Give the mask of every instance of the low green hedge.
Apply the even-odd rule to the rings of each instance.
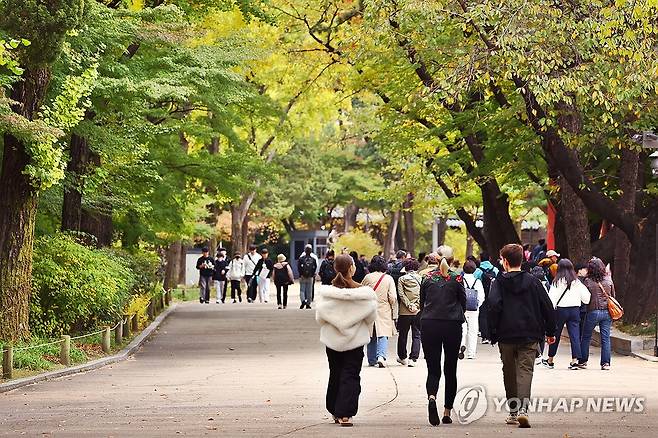
[[[135,254],[115,249],[98,249],[87,247],[70,235],[59,233],[54,235],[40,237],[35,243],[33,266],[32,295],[30,303],[30,326],[33,335],[50,338],[63,334],[80,333],[105,324],[113,324],[118,320],[133,293],[140,293],[153,287],[157,265],[157,257],[139,253]]]

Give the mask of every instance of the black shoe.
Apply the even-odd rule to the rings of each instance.
[[[461,346],[459,351],[460,351],[458,355],[458,359],[463,360],[465,356],[464,353],[466,349],[466,347],[465,346]]]
[[[444,416],[442,419],[442,423],[445,424],[452,424],[453,421],[452,421],[451,417],[447,416]]]
[[[242,302],[242,298],[240,296],[239,298],[239,302],[241,303]]]
[[[311,307],[310,303],[307,303],[306,305],[306,309],[311,309]]]
[[[205,303],[203,302],[205,301],[201,298],[199,299],[201,304]]]
[[[430,398],[428,402],[428,413],[429,421],[432,426],[436,426],[440,425],[440,421],[438,413],[436,404],[436,400],[432,398]]]
[[[205,303],[208,304],[209,304],[209,300],[205,300]]]
[[[303,301],[300,306],[300,309],[304,309],[306,305],[305,301],[304,303]]]

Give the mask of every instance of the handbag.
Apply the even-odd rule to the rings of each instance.
[[[608,311],[612,320],[615,321],[620,319],[623,317],[624,311],[622,307],[618,301],[613,297],[609,296],[600,282],[599,281],[598,285],[606,298],[607,298]]]

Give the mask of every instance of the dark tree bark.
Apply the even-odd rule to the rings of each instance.
[[[415,254],[416,238],[416,230],[414,220],[414,213],[413,208],[414,194],[409,192],[403,206],[404,233],[405,239],[405,247],[410,254]]]
[[[178,284],[178,277],[180,260],[181,242],[179,241],[175,241],[170,244],[166,252],[166,266],[165,273],[164,288],[168,290],[176,288]]]
[[[186,269],[187,249],[181,240],[180,245],[180,257],[178,261],[178,284],[186,284]]]
[[[386,234],[384,245],[384,257],[387,259],[394,250],[395,248],[396,236],[398,228],[400,217],[400,210],[390,212],[390,220]]]
[[[621,154],[621,163],[619,171],[619,175],[620,187],[622,194],[618,202],[620,207],[627,215],[634,215],[636,202],[639,162],[639,152],[631,149],[622,149]],[[617,293],[623,298],[626,292],[626,288],[631,262],[631,242],[625,234],[621,233],[616,233],[616,248],[613,261],[613,276]]]
[[[347,233],[356,227],[358,212],[359,214],[360,207],[353,203],[349,203],[344,208],[344,232]]]
[[[24,172],[30,160],[24,145],[19,139],[9,134],[5,134],[0,181],[0,339],[4,340],[15,341],[29,336],[29,300],[31,289],[32,260],[35,222],[38,199],[38,193],[33,187],[29,178]],[[11,97],[17,104],[12,107],[15,112],[31,120],[36,114],[47,91],[51,78],[50,70],[45,67],[25,71],[23,79],[14,85]]]

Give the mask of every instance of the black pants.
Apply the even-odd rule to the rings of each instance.
[[[285,284],[286,285],[282,285],[276,284],[277,298],[277,305],[280,305],[287,306],[288,294],[288,289],[289,285]]]
[[[240,280],[231,280],[231,299],[235,300],[236,298],[236,293],[237,295],[241,302],[241,292],[242,294]]]
[[[253,275],[245,275],[245,280],[247,287],[246,295],[248,300],[254,301],[256,300],[257,292],[257,286],[254,280],[253,285],[252,283]]]
[[[224,302],[226,298],[227,290],[228,285],[229,281],[225,279],[223,282],[223,287],[221,293],[221,301]]]
[[[400,315],[398,321],[398,329],[399,333],[397,349],[399,359],[407,359],[407,343],[409,330],[411,329],[412,335],[412,342],[410,359],[415,360],[419,358],[421,346],[421,338],[420,321],[418,315]]]
[[[456,375],[459,350],[461,342],[462,321],[431,320],[427,319],[421,322],[421,332],[422,346],[427,364],[428,372],[426,387],[428,396],[437,396],[441,374],[441,355],[445,354],[443,370],[445,377],[445,395],[444,408],[452,409],[457,390],[457,379]]]
[[[330,372],[326,398],[326,408],[332,415],[339,418],[355,416],[358,410],[358,403],[361,390],[360,381],[360,373],[364,354],[363,347],[342,352],[335,351],[327,347],[326,352],[328,360]]]
[[[478,324],[480,333],[483,340],[487,339],[488,341],[490,338],[490,334],[488,329],[487,310],[488,312],[487,304],[485,303],[480,306],[478,318]]]

